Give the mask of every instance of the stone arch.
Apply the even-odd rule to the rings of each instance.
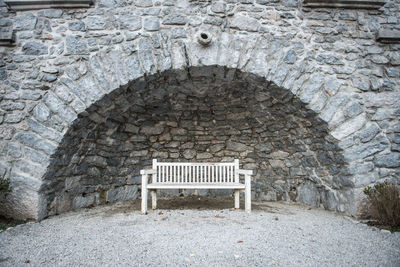
[[[170,71],[176,71],[176,75],[186,78],[194,76],[191,70],[204,71],[209,66],[218,66],[223,69],[227,79],[231,79],[237,71],[255,77],[265,83],[270,83],[279,88],[280,94],[297,98],[305,109],[315,114],[315,118],[319,117],[320,122],[326,126],[327,134],[324,140],[338,146],[337,140],[346,138],[366,125],[365,115],[356,102],[350,100],[348,95],[340,90],[340,85],[332,75],[324,74],[323,70],[319,71],[307,63],[306,51],[300,43],[290,43],[273,39],[270,35],[251,38],[222,32],[216,41],[206,48],[193,39],[187,42],[179,41],[170,41],[167,37],[160,35],[157,40],[144,37],[136,39],[137,50],[124,48],[100,52],[91,56],[83,63],[65,69],[65,75],[60,77],[56,87],[49,91],[40,103],[34,109],[30,127],[35,129],[30,132],[20,133],[14,137],[17,142],[27,147],[31,154],[30,160],[21,160],[13,165],[13,169],[15,180],[20,180],[22,190],[31,192],[32,197],[27,199],[36,201],[34,205],[21,202],[16,204],[22,207],[20,212],[35,218],[42,218],[54,212],[51,208],[48,210],[50,191],[54,190],[54,184],[50,181],[57,170],[51,169],[60,158],[54,158],[62,141],[68,138],[68,129],[79,124],[82,117],[94,116],[94,104],[103,101],[105,95],[111,95],[121,90],[127,90],[131,84]],[[346,189],[336,195],[330,191],[323,197],[334,199],[337,206],[329,208],[355,213],[352,205],[353,181],[343,173],[336,178],[343,180],[339,183]],[[354,116],[348,116],[344,108],[355,106]],[[37,162],[32,164],[31,158],[37,158]],[[305,191],[314,189],[305,188]]]
[[[254,197],[272,200],[297,200],[316,206],[322,203],[328,209],[339,209],[333,188],[342,189],[347,186],[335,177],[344,175],[341,171],[345,164],[335,140],[329,137],[327,124],[316,117],[315,112],[308,110],[302,102],[291,93],[257,76],[218,66],[192,68],[176,71],[167,71],[137,79],[127,87],[122,87],[106,95],[86,110],[87,114],[79,117],[65,135],[44,178],[48,183],[48,189],[41,192],[47,197],[48,211],[52,214],[86,206],[136,198],[140,179],[139,170],[150,166],[152,158],[175,160],[220,161],[240,158],[245,167],[255,169]],[[321,190],[313,185],[317,183]]]

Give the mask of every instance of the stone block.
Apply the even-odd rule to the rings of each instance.
[[[26,55],[44,55],[48,54],[48,46],[45,45],[41,43],[35,41],[31,41],[26,43],[25,43],[22,48],[22,52]]]
[[[71,55],[84,55],[89,54],[86,41],[83,39],[79,37],[71,36],[67,36],[66,39],[66,45],[67,53]]]
[[[260,24],[258,20],[254,18],[249,17],[237,14],[231,19],[230,23],[230,27],[233,28],[235,28],[244,31],[254,32],[258,30],[260,26]]]
[[[197,154],[196,150],[190,149],[186,149],[182,154],[185,159],[193,159]]]
[[[285,63],[290,64],[294,64],[296,60],[297,56],[296,51],[291,49],[291,51],[290,49],[286,55],[283,60],[284,60]]]
[[[62,134],[58,132],[53,129],[47,127],[39,123],[33,119],[28,119],[28,122],[27,120],[30,129],[34,132],[45,138],[58,142],[61,142],[62,138]]]
[[[289,153],[284,151],[276,151],[272,153],[271,152],[270,157],[273,159],[284,159],[288,157],[289,155]]]
[[[377,173],[373,172],[368,172],[370,173],[359,174],[355,175],[354,178],[355,183],[353,184],[357,187],[364,187],[372,183],[373,183],[379,179],[379,175]]]
[[[150,31],[156,31],[160,30],[160,22],[158,18],[154,17],[147,17],[145,18],[144,19],[144,23],[143,25],[145,30]]]
[[[389,154],[379,155],[376,156],[374,161],[376,166],[380,167],[389,168],[396,168],[400,167],[400,153],[393,153]]]
[[[197,154],[196,158],[200,160],[204,159],[208,159],[213,158],[213,155],[210,153],[205,152],[203,153],[197,153]]]
[[[30,133],[20,132],[15,135],[15,138],[21,142],[22,143],[35,149],[40,150],[44,152],[49,155],[53,154],[54,153],[56,149],[56,145],[53,143],[43,139],[41,139],[38,135]]]
[[[68,25],[69,30],[74,31],[85,31],[86,27],[84,22],[82,21],[72,21],[74,22],[69,22]]]
[[[359,136],[361,140],[363,143],[371,141],[377,134],[381,131],[378,125],[376,124],[371,124],[369,125],[360,131]]]
[[[320,199],[320,195],[317,189],[314,185],[309,183],[299,185],[296,189],[297,193],[296,201],[310,205],[315,207],[319,206]]]
[[[78,196],[73,198],[72,203],[72,209],[78,209],[88,207],[95,204],[96,196],[95,194],[89,194],[91,195],[83,196]]]
[[[48,18],[60,18],[62,16],[63,12],[63,10],[59,9],[48,9],[44,11],[44,16]]]
[[[354,118],[351,119],[344,123],[340,125],[333,131],[332,131],[331,135],[337,139],[340,140],[352,134],[357,131],[363,127],[366,121],[365,114],[363,113]]]
[[[165,25],[184,25],[187,23],[187,19],[186,16],[179,14],[170,14],[166,16],[165,16],[162,22]]]
[[[26,15],[16,17],[13,23],[13,29],[19,31],[31,30],[30,31],[34,30],[37,22],[37,17],[31,13],[27,13]]]
[[[324,75],[320,73],[314,73],[308,83],[305,84],[302,91],[300,93],[300,100],[304,102],[305,103],[310,103],[315,94],[319,91],[323,84]]]
[[[338,199],[336,196],[334,191],[330,190],[325,190],[321,192],[321,201],[325,209],[330,210],[335,210],[338,205]]]
[[[88,30],[105,30],[107,25],[107,22],[105,18],[97,16],[96,17],[92,16],[90,16],[86,18],[85,22]]]
[[[123,201],[135,199],[139,198],[138,197],[138,186],[136,185],[128,185],[124,186],[118,187],[117,188],[107,191],[106,197],[106,201],[110,203],[118,202]]]
[[[226,149],[229,150],[235,151],[237,152],[252,151],[254,150],[253,147],[248,146],[242,143],[232,141],[228,141],[226,144]]]
[[[143,126],[140,130],[141,133],[147,135],[160,135],[164,130],[164,126],[161,124],[156,124],[158,125],[150,126]]]

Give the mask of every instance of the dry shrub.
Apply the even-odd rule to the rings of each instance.
[[[367,196],[370,206],[369,211],[369,215],[376,220],[382,225],[393,227],[400,226],[400,196],[399,191],[395,184],[390,182],[386,182],[377,184],[372,187],[369,186],[364,189],[364,192]]]

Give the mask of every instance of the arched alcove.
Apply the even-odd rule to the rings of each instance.
[[[339,210],[343,209],[339,200],[340,191],[348,185],[344,176],[345,163],[335,139],[329,135],[327,124],[290,92],[260,77],[233,69],[217,66],[210,66],[168,71],[140,78],[106,95],[83,112],[68,130],[52,159],[41,192],[47,202],[47,211],[49,215],[77,208],[137,198],[140,183],[139,170],[151,166],[151,158],[168,161],[230,161],[237,157],[245,168],[254,170],[253,195],[254,199],[298,201],[317,206]],[[222,193],[210,190],[202,194],[217,194]]]

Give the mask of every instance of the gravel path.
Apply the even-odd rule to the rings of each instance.
[[[72,212],[44,220],[39,223],[28,223],[0,233],[0,266],[190,266],[355,266],[400,266],[400,233],[393,234],[370,227],[344,216],[318,209],[312,209],[299,205],[279,203],[255,203],[255,210],[250,214],[230,209],[216,210],[177,209],[152,211],[146,216],[139,215],[137,201]]]

